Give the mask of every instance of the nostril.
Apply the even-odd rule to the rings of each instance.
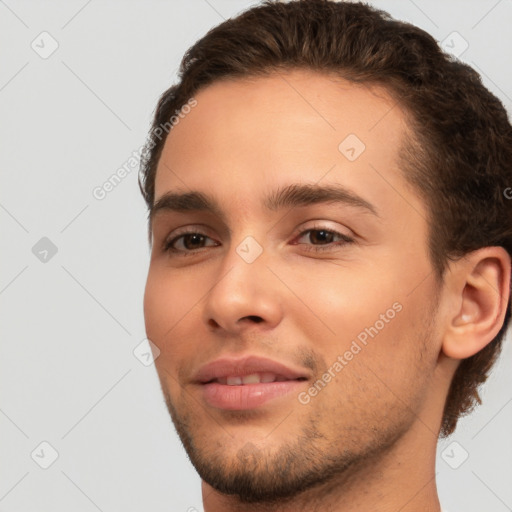
[[[253,315],[249,315],[251,316],[244,317],[252,320],[257,323],[259,323],[263,321],[263,319],[261,317]]]

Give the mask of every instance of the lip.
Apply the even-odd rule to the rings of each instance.
[[[248,410],[257,408],[270,401],[289,394],[295,391],[297,394],[304,385],[304,381],[309,379],[308,373],[304,370],[287,366],[277,361],[257,356],[247,356],[242,358],[226,358],[218,359],[201,367],[194,377],[194,383],[200,386],[203,399],[207,404],[217,409],[230,410]],[[235,376],[242,377],[256,373],[273,373],[284,377],[289,380],[238,385],[232,385],[222,384],[214,380],[222,377]]]
[[[310,377],[306,371],[288,366],[274,360],[258,356],[246,356],[241,358],[221,358],[213,361],[202,366],[195,375],[193,379],[195,383],[205,384],[217,378],[232,376],[243,376],[258,373],[272,373],[284,376],[287,380],[295,380],[300,378],[307,379]]]

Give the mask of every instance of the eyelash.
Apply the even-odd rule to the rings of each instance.
[[[304,248],[306,251],[318,253],[328,250],[333,250],[333,246],[338,247],[355,243],[354,239],[340,232],[320,226],[315,226],[301,232],[297,235],[297,238],[302,238],[306,233],[322,231],[330,235],[338,236],[341,240],[336,243],[332,242],[322,245],[310,245]],[[163,247],[163,251],[166,252],[181,256],[187,256],[197,254],[205,248],[200,248],[197,250],[184,250],[172,248],[172,245],[178,240],[187,235],[195,234],[210,238],[206,235],[196,230],[188,230],[169,240],[164,241]]]

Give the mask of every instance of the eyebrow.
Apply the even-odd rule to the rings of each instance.
[[[264,207],[271,211],[277,211],[283,209],[325,203],[339,203],[358,208],[364,212],[369,213],[379,217],[376,207],[352,191],[340,185],[291,184],[271,192],[263,201]],[[199,191],[191,191],[189,192],[168,192],[161,196],[150,208],[149,216],[150,224],[158,212],[167,211],[185,212],[190,211],[202,211],[214,214],[225,221],[225,215],[217,200]]]

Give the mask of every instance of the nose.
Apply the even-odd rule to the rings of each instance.
[[[215,283],[205,297],[202,315],[204,321],[209,329],[215,331],[236,334],[258,323],[264,329],[276,327],[280,323],[283,313],[279,283],[275,276],[266,266],[268,260],[264,251],[257,259],[249,263],[242,258],[236,251],[236,247],[232,247],[223,259]]]

